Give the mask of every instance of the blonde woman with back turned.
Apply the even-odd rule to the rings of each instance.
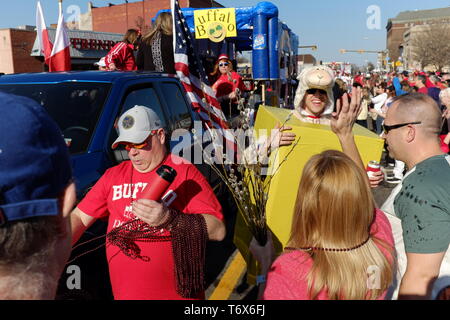
[[[380,210],[375,208],[374,200],[365,173],[344,153],[334,150],[328,150],[312,157],[305,165],[297,197],[289,242],[283,254],[271,265],[271,252],[272,242],[270,238],[266,247],[257,246],[253,238],[251,246],[252,253],[260,263],[263,275],[268,270],[267,281],[263,298],[269,300],[341,300],[384,299],[387,290],[393,279],[393,270],[394,258],[392,230],[388,220]]]
[[[137,59],[137,64],[138,70],[154,71],[175,74],[174,61],[173,38],[173,29],[172,16],[170,12],[161,12],[155,20],[155,24],[152,30],[144,36],[138,50]]]

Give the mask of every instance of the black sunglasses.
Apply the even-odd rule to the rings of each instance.
[[[312,94],[313,95],[317,93],[317,92],[321,94],[326,95],[326,91],[325,90],[313,88],[314,89],[310,89],[306,90],[307,95],[308,94]]]
[[[227,66],[230,64],[226,62],[222,63],[219,63],[219,65],[220,67]]]
[[[400,128],[408,125],[417,124],[421,124],[421,121],[416,121],[418,122],[412,122],[404,123],[393,125],[387,125],[383,124],[382,126],[384,134],[388,134],[388,132],[394,129]]]

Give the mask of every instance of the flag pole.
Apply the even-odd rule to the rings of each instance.
[[[63,0],[58,0],[59,4],[59,12],[62,12],[62,6]]]

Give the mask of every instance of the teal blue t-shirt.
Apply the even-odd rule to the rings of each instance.
[[[447,251],[450,241],[450,156],[446,155],[439,155],[427,159],[416,165],[415,170],[410,174],[406,176],[402,183],[402,188],[395,198],[394,205],[396,215],[401,219],[405,249],[407,253],[435,253]]]

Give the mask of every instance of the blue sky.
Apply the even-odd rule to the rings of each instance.
[[[288,25],[292,31],[299,35],[300,45],[317,45],[319,50],[300,49],[300,53],[313,54],[318,60],[329,61],[344,61],[364,65],[368,61],[376,62],[376,54],[340,53],[338,49],[347,49],[384,50],[386,46],[386,29],[387,19],[395,17],[400,11],[431,9],[450,6],[450,0],[400,0],[394,1],[382,0],[273,0],[271,2],[278,7],[280,19]],[[14,27],[21,25],[35,25],[35,11],[37,0],[2,0],[0,6],[0,29]],[[47,25],[57,22],[58,12],[58,0],[41,0]],[[64,0],[63,4],[66,20],[71,18],[76,11],[67,11],[78,6],[82,13],[87,11],[87,0]],[[226,7],[245,6],[253,6],[259,2],[258,0],[217,0]],[[125,2],[122,0],[92,0],[94,6],[105,6],[109,3],[118,4]],[[371,24],[370,30],[367,25],[368,20]],[[136,2],[141,0],[129,0],[129,2]],[[379,20],[376,15],[379,8]],[[367,13],[369,6],[372,11]]]

